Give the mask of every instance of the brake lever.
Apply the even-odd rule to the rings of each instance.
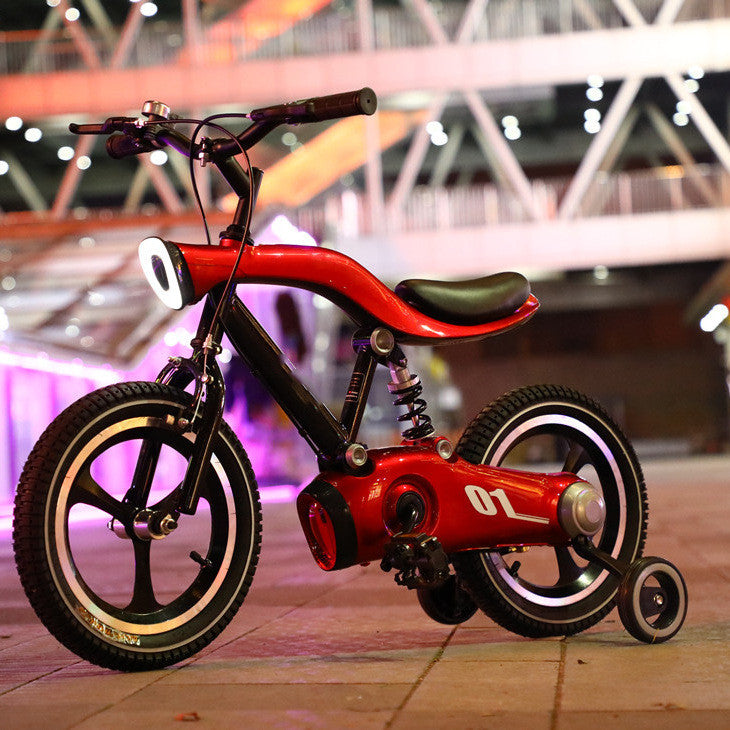
[[[129,130],[131,126],[136,126],[136,118],[122,116],[107,118],[102,124],[85,124],[69,123],[69,132],[77,135],[92,134],[101,135],[119,131],[125,131]]]

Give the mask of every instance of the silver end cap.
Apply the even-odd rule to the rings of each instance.
[[[605,502],[597,490],[590,483],[583,481],[578,481],[568,486],[560,497],[558,505],[558,515],[559,521],[564,530],[572,537],[579,535],[593,536],[602,528],[605,521],[606,513]]]

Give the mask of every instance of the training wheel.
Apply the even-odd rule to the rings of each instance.
[[[622,579],[617,596],[617,606],[621,620],[625,628],[634,638],[647,643],[661,643],[673,637],[680,629],[686,616],[688,599],[686,585],[679,570],[668,561],[655,557],[644,557],[634,562]]]
[[[452,625],[461,623],[472,617],[477,610],[477,606],[466,591],[459,584],[456,577],[452,573],[441,586],[433,588],[421,588],[417,589],[418,600],[425,613],[434,620],[443,624]]]

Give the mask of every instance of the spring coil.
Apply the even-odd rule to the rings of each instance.
[[[397,422],[414,421],[414,426],[403,431],[402,435],[404,439],[411,441],[419,440],[428,436],[435,431],[430,417],[424,413],[427,407],[426,401],[418,396],[423,392],[423,387],[420,382],[397,390],[391,390],[391,395],[395,396],[393,406],[406,406],[409,411],[397,417]]]

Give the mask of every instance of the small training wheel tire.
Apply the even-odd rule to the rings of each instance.
[[[459,624],[468,620],[475,614],[478,608],[470,596],[460,585],[455,575],[451,574],[442,585],[432,588],[421,588],[417,589],[418,600],[425,613],[434,620],[442,624],[451,625]]]
[[[686,585],[679,570],[671,563],[663,559],[655,557],[645,557],[633,562],[621,581],[616,600],[620,618],[627,631],[637,640],[648,643],[660,643],[668,640],[678,632],[686,618],[688,598]]]

